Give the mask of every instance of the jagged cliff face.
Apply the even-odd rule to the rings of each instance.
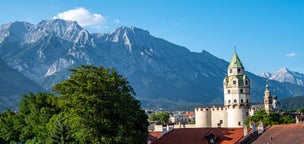
[[[174,105],[183,104],[223,103],[223,91],[222,82],[229,64],[205,51],[199,53],[191,52],[184,47],[179,46],[162,39],[151,36],[149,32],[135,27],[121,27],[109,33],[99,34],[91,34],[77,24],[77,22],[60,20],[49,20],[40,22],[36,25],[22,22],[18,22],[2,25],[0,31],[0,57],[11,67],[17,70],[29,78],[41,84],[44,88],[49,89],[54,85],[67,78],[70,74],[68,69],[82,64],[92,64],[98,66],[100,65],[107,68],[112,67],[116,68],[123,76],[127,77],[131,84],[137,94],[137,98],[141,100],[144,105],[165,106],[161,104],[170,104]],[[262,100],[265,80],[249,73],[248,78],[253,79],[252,86],[256,88],[252,90],[252,101]],[[285,92],[284,96],[293,95],[289,92]]]

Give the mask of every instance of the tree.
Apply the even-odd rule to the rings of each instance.
[[[68,125],[64,123],[64,119],[63,112],[61,112],[57,115],[54,115],[53,118],[51,118],[49,125],[49,134],[50,134],[49,138],[50,138],[48,142],[52,144],[68,144],[73,142],[73,140],[69,133],[70,128],[69,127]]]
[[[153,113],[149,116],[149,120],[151,121],[155,121],[163,123],[165,123],[169,122],[169,118],[170,118],[169,114],[166,112],[156,112],[158,113]]]
[[[0,114],[0,143],[11,143],[15,142],[16,144],[19,140],[19,136],[20,134],[19,125],[20,127],[19,120],[20,120],[18,116],[16,113],[9,111],[11,110],[6,110],[4,113]]]
[[[145,142],[147,137],[147,127],[148,125],[146,113],[141,109],[139,101],[134,98],[135,94],[134,91],[125,78],[118,74],[117,70],[111,69],[105,69],[101,66],[97,67],[90,65],[86,66],[82,65],[74,69],[70,69],[72,73],[70,78],[54,86],[53,91],[59,95],[59,106],[65,114],[65,123],[70,126],[70,132],[77,142],[82,143],[103,143],[107,144],[114,143],[126,143],[141,144]]]
[[[268,115],[265,110],[259,110],[255,112],[253,116],[250,116],[246,118],[245,122],[247,126],[249,126],[249,122],[252,121],[256,123],[260,121],[262,121],[264,125],[269,126],[267,125],[284,124],[294,123],[295,121],[291,116],[282,114],[281,114],[270,112]]]
[[[51,117],[56,114],[60,111],[57,106],[57,97],[49,93],[42,93],[40,92],[36,94],[30,93],[27,95],[23,95],[23,97],[20,103],[20,109],[18,115],[19,117],[20,115],[20,124],[21,122],[20,131],[21,131],[20,136],[20,141],[28,143],[46,143],[49,133],[46,127]]]

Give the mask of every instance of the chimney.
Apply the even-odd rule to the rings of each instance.
[[[258,134],[259,136],[262,132],[263,134],[264,129],[263,122],[261,121],[258,126]]]
[[[244,138],[247,134],[248,130],[247,131],[247,126],[245,124],[244,129]]]

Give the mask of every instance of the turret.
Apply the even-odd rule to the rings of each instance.
[[[250,81],[246,75],[245,74],[245,69],[236,52],[234,50],[234,54],[229,65],[227,69],[227,75],[224,79],[223,86],[224,84],[224,104],[227,109],[227,115],[228,127],[243,127],[244,123],[244,121],[248,115],[249,108],[250,104]]]

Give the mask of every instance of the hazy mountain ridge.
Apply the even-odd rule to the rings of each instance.
[[[35,93],[39,91],[46,91],[39,84],[27,78],[17,71],[12,69],[8,66],[0,59],[0,74],[1,72],[0,79],[0,111],[3,111],[8,108],[12,110],[17,110],[19,101],[21,100],[22,94],[27,94],[31,92]]]
[[[0,57],[11,67],[19,71],[29,78],[41,84],[44,88],[49,89],[55,84],[65,79],[69,76],[69,68],[84,64],[100,65],[104,67],[114,67],[122,74],[127,77],[131,84],[137,94],[137,98],[146,106],[163,107],[170,105],[219,103],[223,103],[223,79],[227,72],[228,62],[218,58],[205,51],[200,53],[190,52],[187,48],[179,46],[162,39],[151,36],[149,32],[135,27],[120,27],[110,33],[98,34],[91,34],[79,26],[76,22],[60,20],[51,20],[47,21],[43,21],[36,25],[21,22],[17,22],[20,26],[16,28],[7,26],[1,26],[0,33],[0,38],[4,39],[0,42]],[[290,84],[284,84],[274,81],[270,81],[271,86],[276,89],[275,92],[279,96],[286,97],[304,94],[303,87]],[[263,94],[265,87],[265,79],[247,72],[248,77],[251,79],[252,93],[251,97],[253,101],[262,101]],[[20,31],[25,32],[21,35],[15,36],[14,31]],[[241,60],[244,58],[240,55]]]
[[[283,68],[278,71],[273,73],[267,72],[260,74],[260,76],[273,80],[275,80],[281,82],[286,82],[294,84],[303,86],[304,84],[304,74],[298,72],[292,71],[290,71],[290,70],[286,68]]]

